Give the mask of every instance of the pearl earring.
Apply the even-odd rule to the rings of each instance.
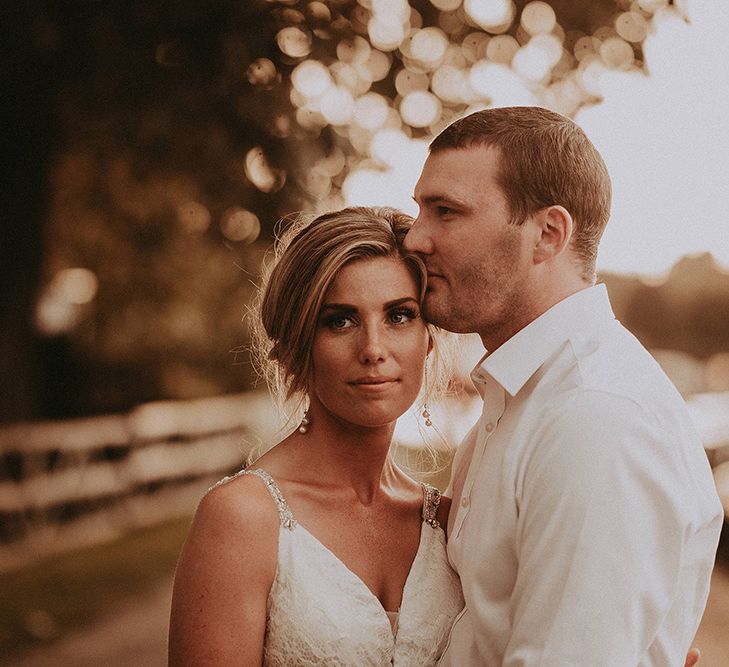
[[[308,409],[303,417],[298,428],[299,433],[303,434],[307,433],[309,424],[310,424],[309,412]]]
[[[427,401],[428,400],[424,401],[422,415],[426,427],[432,427],[433,424],[430,418],[431,415],[428,409]],[[424,369],[424,381],[426,396],[429,390],[428,383],[428,369],[427,358]]]

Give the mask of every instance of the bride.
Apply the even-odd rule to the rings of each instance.
[[[425,270],[420,260],[401,249],[411,218],[392,209],[351,208],[321,216],[287,236],[261,295],[260,318],[269,342],[268,356],[288,400],[304,395],[310,404],[299,427],[244,471],[219,483],[201,501],[177,568],[171,615],[169,657],[172,665],[434,665],[445,648],[451,624],[464,605],[459,580],[447,562],[444,531],[449,503],[434,488],[414,482],[392,461],[391,444],[396,419],[411,406],[419,394],[433,338],[419,311],[425,284]]]

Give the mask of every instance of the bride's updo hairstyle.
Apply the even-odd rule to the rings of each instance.
[[[320,311],[326,294],[342,267],[355,260],[378,257],[401,258],[411,270],[419,289],[419,301],[423,298],[427,275],[422,259],[404,250],[403,241],[413,221],[411,217],[393,208],[352,207],[311,218],[299,218],[277,239],[271,259],[265,269],[252,324],[254,362],[281,404],[288,403],[292,411],[288,417],[295,419],[308,395],[312,368],[311,353]],[[429,384],[435,385],[439,380],[439,371],[435,368],[429,374]],[[433,328],[429,325],[431,336],[435,340]]]

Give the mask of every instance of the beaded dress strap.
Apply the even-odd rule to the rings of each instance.
[[[435,529],[441,526],[437,518],[437,513],[441,498],[441,494],[439,490],[432,486],[426,483],[422,483],[424,495],[424,500],[422,514],[423,521]]]
[[[210,490],[214,489],[233,480],[242,475],[254,475],[260,478],[265,484],[277,507],[281,525],[289,530],[293,530],[297,523],[274,479],[265,471],[259,468],[249,470],[244,468],[236,473],[225,477],[212,486]]]
[[[290,510],[280,489],[274,479],[263,469],[257,468],[255,469],[241,471],[245,474],[250,474],[258,476],[266,485],[269,492],[277,506],[281,525],[287,529],[292,530],[296,527],[297,523]]]

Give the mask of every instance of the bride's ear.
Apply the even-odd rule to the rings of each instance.
[[[434,347],[434,341],[432,335],[433,334],[428,333],[428,346],[427,355],[428,355],[433,351]]]

